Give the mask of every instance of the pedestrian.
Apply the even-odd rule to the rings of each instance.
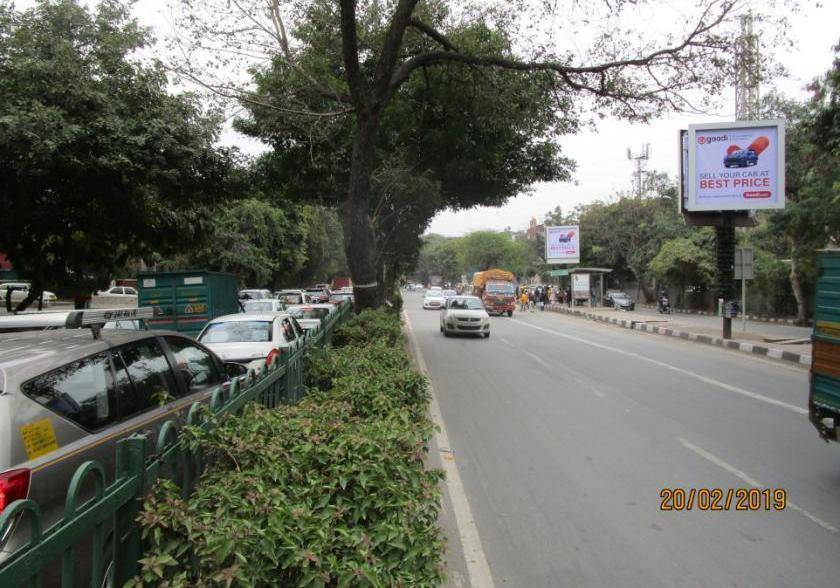
[[[549,298],[547,289],[543,289],[542,294],[542,296],[540,302],[540,310],[543,311],[545,310],[546,304],[548,304]]]
[[[572,291],[570,286],[566,291],[567,301],[568,306],[571,307],[572,305]]]
[[[523,288],[521,291],[520,304],[520,311],[524,312],[528,309],[529,300],[527,290]]]

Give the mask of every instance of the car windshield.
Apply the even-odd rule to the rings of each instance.
[[[244,312],[270,312],[275,310],[274,302],[269,300],[270,301],[247,301],[243,303]]]
[[[304,302],[302,294],[295,292],[290,293],[280,293],[279,299],[289,304],[300,304]]]
[[[324,308],[294,308],[287,311],[296,319],[321,319],[325,317],[329,314],[329,310]]]
[[[492,294],[513,295],[514,291],[514,285],[507,283],[493,283],[491,282],[486,285],[486,293]]]
[[[456,298],[450,301],[449,306],[450,309],[467,310],[483,310],[484,306],[480,299],[474,298]]]
[[[271,321],[226,321],[209,324],[198,340],[204,344],[224,343],[253,342],[267,342],[272,340]]]
[[[444,290],[442,294],[446,297],[451,297],[457,295],[457,292],[453,290]]]
[[[627,294],[621,293],[617,293],[619,294],[614,294],[612,295],[613,299],[627,299],[629,298]]]

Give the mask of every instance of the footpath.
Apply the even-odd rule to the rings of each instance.
[[[753,328],[745,332],[740,330],[740,321],[733,320],[733,338],[728,340],[722,339],[720,325],[716,328],[681,322],[678,316],[651,312],[646,310],[626,312],[607,307],[570,307],[559,304],[551,304],[546,307],[546,311],[558,312],[600,322],[612,324],[619,327],[652,333],[740,351],[781,361],[811,366],[811,342],[803,338],[797,339],[791,343],[780,344],[779,338]]]

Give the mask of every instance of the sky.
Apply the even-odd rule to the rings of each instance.
[[[428,232],[454,236],[481,229],[501,230],[507,227],[517,230],[525,229],[533,215],[541,223],[545,213],[559,206],[566,212],[578,205],[615,197],[618,191],[631,191],[634,163],[627,158],[627,148],[637,154],[649,143],[649,159],[646,163],[647,169],[676,176],[678,169],[677,132],[693,123],[734,120],[734,87],[721,89],[721,105],[718,111],[704,115],[667,115],[648,124],[633,124],[608,118],[599,121],[594,129],[585,128],[578,134],[559,140],[565,155],[578,163],[572,182],[537,183],[530,192],[516,196],[500,207],[480,207],[458,212],[443,211],[433,219]],[[788,72],[788,77],[772,81],[772,87],[788,97],[801,99],[807,96],[803,86],[830,68],[833,57],[832,47],[840,41],[840,0],[801,0],[798,13],[786,14],[790,20],[790,35],[796,46],[777,57]],[[134,6],[135,13],[141,22],[153,29],[160,38],[173,29],[166,7],[171,0],[138,0]],[[238,134],[228,126],[222,134],[221,143],[238,146],[244,153],[257,154],[267,149],[261,143]],[[650,18],[663,21],[670,18],[665,10],[659,15],[655,10]],[[26,7],[33,0],[18,0],[17,7]],[[667,26],[667,22],[651,22],[651,28]],[[761,94],[766,93],[769,87],[761,87]],[[87,0],[85,4],[94,4],[96,0]]]

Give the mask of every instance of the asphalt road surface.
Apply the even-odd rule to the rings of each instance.
[[[410,293],[404,299],[414,337],[427,365],[460,476],[495,586],[837,586],[840,568],[840,445],[821,442],[806,416],[807,370],[703,345],[626,330],[553,313],[514,313],[513,318],[492,317],[491,338],[444,338],[439,332],[439,312],[421,310],[421,295]],[[668,488],[729,490],[759,486],[787,491],[785,510],[735,511],[734,500],[729,511],[661,511],[661,490]]]

